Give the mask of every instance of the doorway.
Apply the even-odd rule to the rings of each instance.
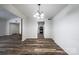
[[[38,22],[38,35],[37,33],[38,37],[39,38],[44,38],[44,22]]]
[[[10,35],[14,34],[19,33],[19,25],[20,27],[19,23],[10,23],[9,28],[10,33],[9,31]]]

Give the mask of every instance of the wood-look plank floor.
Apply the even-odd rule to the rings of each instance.
[[[23,42],[23,48],[21,54],[25,55],[29,55],[27,54],[32,55],[66,55],[67,53],[63,50],[51,39],[46,39],[42,38],[44,39],[28,39]]]
[[[37,39],[27,39],[24,41],[22,43],[20,39],[19,41],[17,37],[17,40],[15,39],[11,41],[11,40],[6,41],[8,40],[4,41],[6,40],[2,41],[0,41],[0,54],[3,55],[1,54],[8,55],[67,55],[67,53],[63,50],[51,39],[45,39],[43,38],[39,39],[41,38]],[[8,37],[7,39],[9,39]]]

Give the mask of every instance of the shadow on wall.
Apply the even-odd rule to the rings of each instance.
[[[61,46],[67,53],[73,55],[71,54],[76,55],[74,54],[78,55],[79,53],[79,43],[78,45],[79,39],[79,5],[68,5],[67,7],[63,9],[60,13],[53,18],[53,22],[52,25],[53,23],[52,28],[52,33],[53,37],[52,35],[53,38],[59,46]]]

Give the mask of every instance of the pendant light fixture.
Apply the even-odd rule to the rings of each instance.
[[[43,19],[44,17],[44,15],[43,10],[42,12],[40,8],[41,4],[37,4],[38,6],[38,10],[37,11],[33,16],[38,19]]]

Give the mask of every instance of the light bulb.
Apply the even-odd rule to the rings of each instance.
[[[39,13],[38,12],[34,15],[39,16]]]
[[[35,18],[39,16],[39,15],[38,11],[34,16]]]
[[[41,16],[44,17],[44,13],[41,13]]]
[[[41,13],[40,17],[43,18],[44,18],[44,13]]]
[[[36,15],[33,15],[33,17],[36,17]]]

